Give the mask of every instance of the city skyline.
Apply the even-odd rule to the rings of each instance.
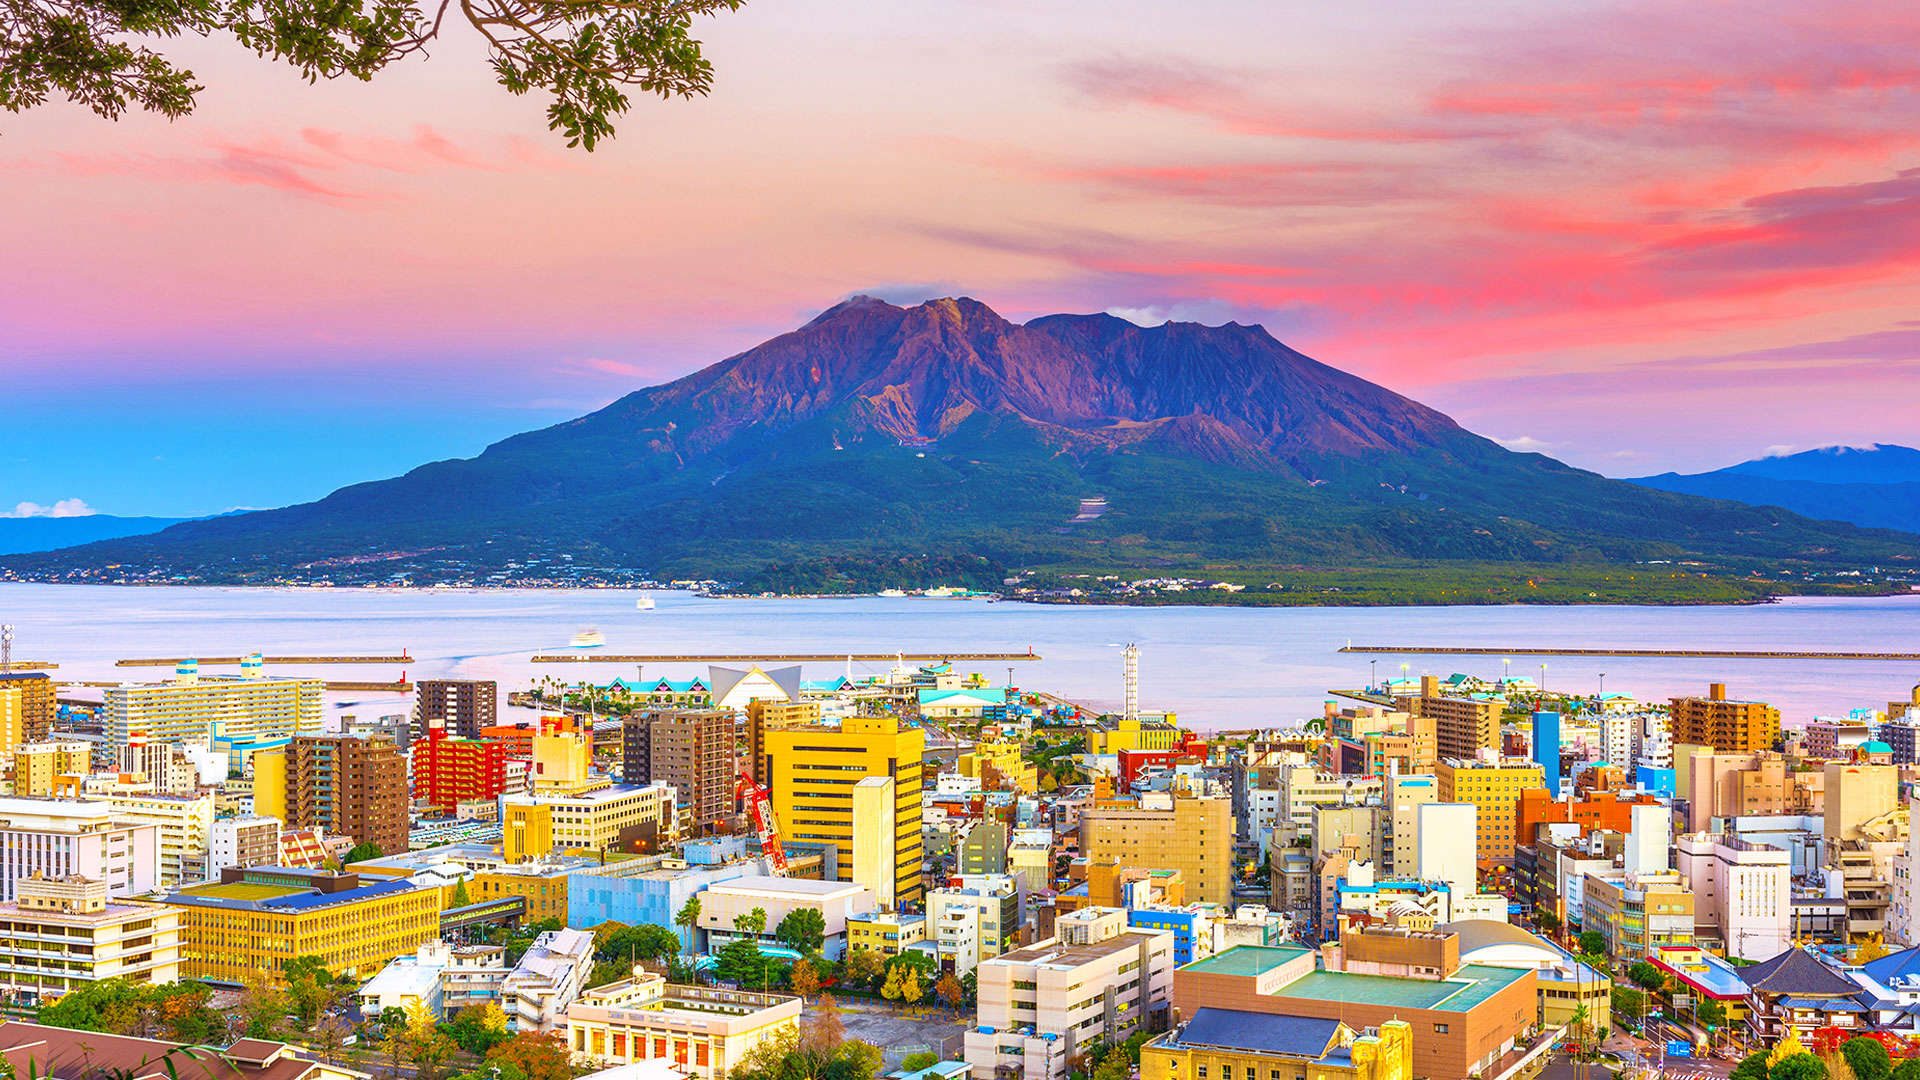
[[[0,225],[14,259],[0,282],[0,326],[12,344],[0,389],[67,434],[9,445],[0,505],[175,516],[298,502],[568,418],[750,347],[856,291],[900,301],[973,294],[1016,320],[1057,311],[1110,311],[1137,320],[1256,321],[1302,352],[1446,411],[1475,432],[1615,476],[1715,468],[1777,449],[1920,440],[1920,411],[1907,391],[1920,351],[1920,154],[1920,69],[1909,59],[1920,16],[1885,2],[1834,13],[1622,2],[1551,11],[1513,3],[1395,14],[1314,10],[1278,23],[1262,4],[1222,4],[1197,13],[1121,4],[1102,19],[1014,5],[750,4],[701,28],[717,70],[711,99],[636,103],[615,140],[591,155],[566,150],[546,129],[537,102],[504,95],[464,38],[366,83],[308,85],[224,42],[175,42],[208,87],[193,117],[104,122],[63,103],[7,117],[0,195],[40,210]]]

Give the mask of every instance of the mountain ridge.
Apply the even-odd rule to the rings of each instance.
[[[1669,473],[1633,478],[1629,482],[1661,490],[1737,501],[1758,506],[1775,506],[1816,519],[1842,521],[1861,526],[1920,531],[1920,450],[1897,445],[1875,443],[1868,447],[1829,446],[1787,455],[1772,455],[1742,462],[1717,470],[1693,474]]]
[[[1500,447],[1425,405],[1290,349],[1258,326],[1171,323],[1145,328],[1109,315],[1048,315],[1015,325],[975,299],[954,296],[907,307],[854,296],[795,329],[676,380],[635,390],[594,413],[498,441],[473,458],[428,463],[395,478],[347,486],[311,504],[176,526],[158,534],[0,562],[12,575],[72,580],[109,565],[170,580],[258,581],[364,564],[389,575],[437,578],[558,559],[669,576],[748,580],[770,566],[813,560],[978,558],[993,566],[1139,568],[1480,562],[1596,564],[1695,558],[1733,574],[1770,564],[1816,567],[1910,560],[1920,537],[1817,524],[1791,514],[1655,491]],[[1069,528],[1083,498],[1107,497],[1107,513]]]

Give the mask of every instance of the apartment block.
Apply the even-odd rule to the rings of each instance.
[[[1729,958],[1757,962],[1780,954],[1792,944],[1791,923],[1792,899],[1790,853],[1770,845],[1749,842],[1732,836],[1698,833],[1680,836],[1675,847],[1675,871],[1685,879],[1694,899],[1696,941],[1719,944]]]
[[[50,878],[37,875],[17,881],[14,900],[0,904],[0,992],[32,1005],[110,978],[123,978],[136,985],[173,983],[180,977],[180,919],[178,911],[164,904],[112,899],[107,882],[76,876]]]
[[[317,731],[321,725],[323,684],[321,679],[265,676],[257,655],[242,664],[240,676],[202,676],[193,660],[178,665],[173,681],[144,684],[121,684],[104,691],[106,749],[115,756],[136,735],[144,735],[149,742],[228,746],[236,769],[250,746],[278,744],[300,733]]]
[[[1729,700],[1725,683],[1711,683],[1706,697],[1671,698],[1670,728],[1674,744],[1709,746],[1718,751],[1751,753],[1774,749],[1781,732],[1779,711],[1766,703]]]
[[[0,674],[0,691],[18,691],[19,739],[21,743],[45,741],[49,738],[58,707],[53,680],[43,671],[8,671]]]
[[[389,741],[343,736],[305,736],[294,739],[284,753],[284,814],[271,813],[272,808],[262,805],[259,765],[256,761],[255,811],[283,818],[289,828],[319,828],[333,834],[351,836],[356,843],[373,843],[384,853],[405,852],[409,846],[410,806],[406,760]],[[271,752],[255,756],[273,759]]]
[[[1692,944],[1696,930],[1695,899],[1688,887],[1687,879],[1675,872],[1636,875],[1620,870],[1585,876],[1582,929],[1598,931],[1607,939],[1609,956],[1628,962],[1644,959],[1654,950],[1663,946]]]
[[[1016,942],[1024,918],[1018,881],[1005,873],[962,877],[946,886],[929,890],[926,896],[926,926],[942,967],[962,977],[975,970],[980,962],[1002,954]]]
[[[738,769],[734,713],[730,710],[657,710],[630,716],[622,722],[622,779],[630,784],[664,783],[674,788],[678,802],[677,815],[684,835],[709,835],[735,816],[733,797]]]
[[[122,824],[151,824],[157,829],[160,855],[160,887],[171,889],[183,884],[206,880],[211,828],[214,820],[214,800],[211,795],[193,796],[165,795],[142,789],[147,785],[127,785],[115,783],[91,795],[107,804],[114,820]]]
[[[491,680],[423,679],[416,682],[413,727],[416,737],[423,736],[436,720],[453,737],[478,740],[484,729],[497,725],[498,683]]]
[[[1122,1042],[1138,1031],[1152,1030],[1165,1013],[1171,991],[1173,967],[1173,933],[1128,927],[1125,911],[1109,908],[1087,908],[1058,917],[1054,936],[981,963],[977,969],[978,997],[976,1025],[964,1033],[964,1054],[971,1080],[993,1080],[1012,1074],[1031,1080],[1061,1080],[1070,1073],[1069,1062],[1097,1042]]]
[[[764,732],[766,778],[778,822],[787,842],[837,848],[840,881],[852,881],[856,858],[856,783],[863,778],[888,778],[894,786],[893,841],[894,902],[899,905],[917,904],[922,897],[924,857],[921,805],[923,774],[924,736],[920,728],[906,727],[893,717],[849,717],[834,725],[770,728]]]
[[[116,822],[111,807],[103,801],[63,800],[0,797],[0,901],[17,900],[17,883],[37,875],[51,880],[78,876],[104,882],[111,897],[138,896],[159,887],[160,843],[156,825]]]
[[[210,826],[207,859],[207,872],[210,879],[217,879],[221,871],[230,868],[281,865],[281,835],[283,824],[278,818],[250,815],[216,818]]]
[[[496,799],[507,790],[507,764],[510,748],[504,743],[451,735],[442,717],[430,717],[423,740],[416,740],[411,752],[414,799],[426,806],[445,814],[453,814],[462,802]]]
[[[1413,716],[1432,718],[1434,722],[1437,754],[1439,758],[1472,758],[1483,750],[1498,751],[1500,705],[1498,701],[1445,695],[1438,677],[1426,676],[1421,679],[1419,696],[1396,697],[1396,708]]]
[[[1095,862],[1114,862],[1123,867],[1178,870],[1183,877],[1189,900],[1230,904],[1232,898],[1235,821],[1229,799],[1218,797],[1187,798],[1152,792],[1135,800],[1103,801],[1081,813],[1081,853]]]
[[[43,798],[54,796],[56,789],[74,790],[90,772],[91,748],[86,742],[31,742],[20,747],[13,753],[13,795]]]
[[[1454,803],[1472,803],[1477,809],[1477,858],[1483,863],[1511,865],[1519,835],[1519,808],[1523,791],[1542,788],[1545,778],[1542,766],[1530,760],[1509,758],[1489,759],[1443,759],[1436,769],[1440,801]]]

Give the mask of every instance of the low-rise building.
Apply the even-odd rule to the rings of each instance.
[[[691,1080],[723,1080],[753,1049],[769,1039],[797,1034],[802,1002],[798,997],[669,984],[659,975],[637,970],[632,978],[585,991],[566,1012],[566,1038],[575,1060],[607,1065],[646,1061],[665,1061]]]
[[[849,951],[864,949],[889,957],[899,955],[913,945],[926,940],[927,920],[925,916],[876,911],[849,917],[847,924],[847,947]]]
[[[752,937],[760,944],[776,944],[776,927],[793,911],[805,908],[820,912],[824,926],[821,954],[832,961],[845,953],[849,916],[874,909],[875,903],[871,890],[853,883],[766,876],[744,876],[709,884],[702,893],[698,927],[706,932],[710,948],[716,950],[727,942]],[[767,925],[756,935],[740,928],[739,919],[757,910],[765,911]]]
[[[947,887],[929,890],[926,894],[926,923],[942,967],[962,977],[974,970],[980,961],[999,955],[1015,942],[1023,921],[1020,889],[1017,880],[1006,874],[963,876]]]
[[[1412,1076],[1412,1028],[1405,1021],[1389,1021],[1360,1033],[1337,1019],[1293,1016],[1203,1008],[1195,1016],[1141,1047],[1140,1080],[1205,1080],[1210,1077],[1281,1078],[1311,1077],[1315,1080],[1397,1080]]]
[[[4,1047],[8,1064],[18,1073],[48,1080],[84,1080],[105,1076],[151,1076],[169,1054],[177,1054],[177,1043],[90,1031],[46,1026],[15,1020],[0,1023],[0,1047]],[[183,1060],[173,1066],[181,1076],[192,1078],[220,1076],[228,1080],[365,1080],[368,1074],[303,1057],[295,1046],[261,1039],[240,1039],[220,1051],[218,1066]]]
[[[177,982],[180,972],[180,914],[164,904],[112,900],[105,882],[78,877],[52,878],[33,876],[16,882],[16,899],[0,905],[0,992],[31,1004],[110,978],[124,978],[135,985]]]
[[[1029,1080],[1056,1080],[1069,1074],[1069,1060],[1097,1041],[1121,1042],[1139,1030],[1151,1030],[1167,1007],[1172,969],[1172,933],[1128,928],[1124,910],[1089,908],[1061,915],[1055,924],[1055,936],[981,963],[977,970],[978,998],[977,1024],[964,1034],[965,1056],[972,1080],[994,1080],[1012,1069]]]
[[[501,983],[501,1007],[518,1031],[554,1030],[565,1024],[567,1009],[585,988],[594,967],[595,936],[587,930],[569,929],[542,932]]]
[[[440,936],[441,891],[398,879],[363,883],[357,874],[278,867],[226,868],[219,882],[180,890],[165,901],[182,912],[182,977],[237,985],[253,975],[279,979],[286,961],[305,954],[319,956],[331,971],[369,978],[389,961]]]
[[[592,790],[502,796],[503,852],[512,863],[542,858],[551,853],[655,850],[676,837],[676,799],[673,789],[660,783],[643,786],[612,784]]]

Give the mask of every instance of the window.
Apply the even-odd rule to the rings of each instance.
[[[1434,1028],[1435,1032],[1439,1034],[1446,1034],[1449,1030],[1448,1025],[1443,1023],[1435,1023]]]

